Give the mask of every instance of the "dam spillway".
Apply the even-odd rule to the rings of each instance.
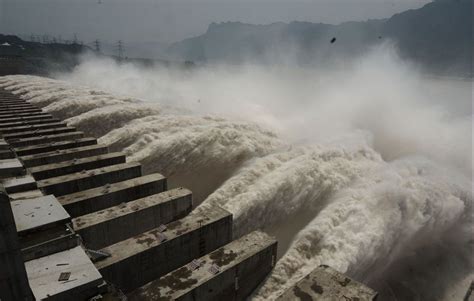
[[[272,269],[276,261],[277,243],[275,239],[258,230],[234,240],[232,228],[232,214],[219,207],[192,210],[192,192],[184,188],[168,189],[166,177],[158,173],[143,175],[141,164],[127,161],[122,152],[110,152],[107,145],[98,144],[97,139],[89,137],[39,108],[4,90],[0,90],[0,206],[1,230],[0,269],[7,272],[0,279],[1,300],[87,300],[101,296],[119,300],[128,297],[133,300],[242,300],[250,296]],[[331,286],[333,274],[320,269],[314,272]],[[369,290],[370,294],[359,296],[361,300],[373,300],[377,294]],[[343,295],[346,286],[340,286],[337,291]]]

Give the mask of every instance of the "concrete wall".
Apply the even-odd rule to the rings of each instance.
[[[19,243],[16,231],[15,223],[11,209],[10,201],[0,184],[0,272],[0,298],[2,301],[33,300],[30,288],[29,287],[24,264],[21,256]]]

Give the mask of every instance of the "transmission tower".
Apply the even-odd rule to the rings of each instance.
[[[120,62],[123,58],[124,54],[124,46],[122,40],[119,40],[117,43],[118,58]]]
[[[93,42],[94,50],[98,53],[102,52],[101,51],[101,45],[99,40],[97,39]]]

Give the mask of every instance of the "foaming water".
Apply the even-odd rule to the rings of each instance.
[[[289,67],[215,66],[190,70],[174,70],[163,68],[144,69],[128,64],[117,65],[111,61],[88,58],[73,73],[61,75],[61,81],[31,76],[10,76],[0,78],[1,86],[40,106],[110,146],[112,151],[124,151],[130,160],[142,162],[146,173],[160,172],[169,177],[171,186],[185,186],[193,190],[198,211],[211,206],[221,206],[234,215],[234,232],[237,237],[255,229],[262,229],[276,236],[279,241],[279,261],[268,279],[255,294],[256,299],[273,299],[320,264],[327,264],[376,288],[384,300],[445,299],[471,274],[473,264],[469,255],[472,250],[472,135],[471,82],[454,82],[424,78],[385,46],[346,66],[345,70],[303,70]]]

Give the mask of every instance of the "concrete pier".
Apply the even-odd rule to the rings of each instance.
[[[59,202],[63,205],[71,216],[75,217],[87,214],[110,207],[165,191],[167,187],[167,182],[165,177],[160,174],[152,174],[145,176],[136,178],[125,181],[112,184],[67,195],[58,198]]]
[[[21,147],[37,145],[46,143],[77,139],[84,137],[84,133],[79,131],[71,132],[57,134],[45,135],[41,135],[29,138],[25,138],[10,140],[7,142],[13,147]]]
[[[245,300],[269,273],[275,264],[277,248],[277,241],[262,232],[256,231],[242,237],[172,272],[139,288],[128,295],[129,301],[178,300],[184,301],[227,300]]]
[[[317,268],[301,280],[294,286],[288,290],[276,300],[281,301],[290,301],[299,299],[310,300],[320,300],[324,301],[341,300],[348,300],[371,301],[376,300],[377,294],[375,291],[335,270],[330,267],[322,265]]]
[[[106,280],[121,288],[125,292],[129,292],[167,273],[228,243],[232,240],[232,215],[223,209],[217,207],[205,212],[193,213],[182,219],[169,224],[163,229],[157,228],[100,250],[112,256],[96,263],[97,268]]]
[[[78,217],[72,220],[73,228],[82,238],[85,245],[91,249],[99,249],[140,234],[144,232],[158,227],[163,224],[167,224],[185,216],[192,210],[192,195],[190,191],[182,188],[178,188],[143,198]]]
[[[85,171],[66,175],[47,179],[38,181],[38,188],[42,190],[45,194],[53,194],[56,196],[61,196],[109,184],[123,181],[141,176],[141,165],[138,163],[126,163]]]
[[[14,122],[28,122],[40,120],[50,120],[54,118],[49,114],[45,113],[42,113],[44,114],[40,114],[31,116],[21,116],[7,117],[0,118],[0,125],[4,124],[8,124]]]
[[[97,138],[82,138],[74,140],[67,140],[36,145],[21,147],[12,148],[18,156],[34,155],[35,154],[48,152],[52,151],[59,150],[74,148],[86,146],[93,145],[97,144]]]
[[[46,123],[50,123],[59,122],[60,120],[56,118],[47,118],[49,119],[44,119],[20,121],[5,123],[0,124],[0,130],[7,128],[19,126],[32,125],[42,124]]]
[[[88,157],[106,154],[108,151],[108,147],[104,145],[92,145],[81,147],[59,150],[37,154],[23,156],[19,157],[25,167],[29,168],[43,165],[62,162],[74,159],[78,159]]]
[[[106,154],[77,159],[33,167],[27,169],[30,174],[37,180],[41,180],[49,178],[56,177],[81,171],[94,169],[102,167],[125,163],[126,161],[125,155],[122,153],[110,153]]]
[[[46,123],[27,125],[22,125],[6,127],[0,128],[0,133],[3,134],[7,134],[24,132],[37,130],[44,129],[48,129],[62,127],[66,127],[66,124],[62,122],[49,122],[51,123]]]
[[[3,135],[3,137],[8,143],[11,139],[12,140],[23,138],[35,137],[43,135],[51,135],[63,133],[75,132],[76,130],[75,128],[69,127],[56,127],[58,128],[48,129],[43,129],[28,131],[16,133],[6,134]]]

